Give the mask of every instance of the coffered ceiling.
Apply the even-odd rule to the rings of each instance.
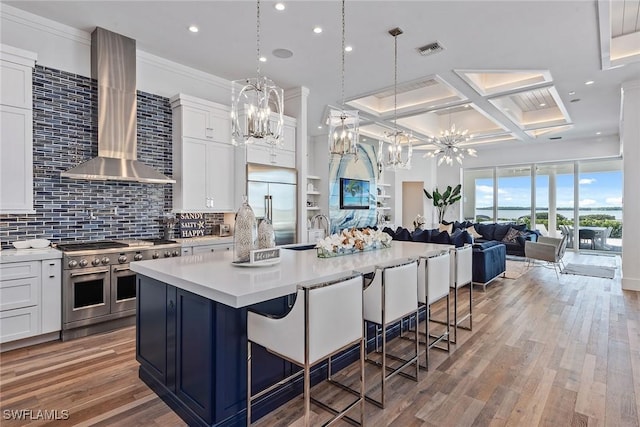
[[[578,139],[589,142],[604,137],[617,137],[620,113],[620,89],[623,82],[640,78],[639,0],[405,1],[374,1],[346,0],[346,43],[354,48],[346,54],[345,87],[346,109],[359,108],[363,117],[362,134],[376,138],[394,126],[394,44],[388,30],[398,26],[405,32],[398,37],[397,126],[411,130],[422,149],[429,149],[428,138],[449,127],[451,122],[475,135],[469,143],[481,152],[483,146],[499,144],[533,144],[553,138],[559,142]],[[230,80],[255,74],[255,1],[73,1],[5,1],[1,2],[90,33],[97,25],[136,39],[139,49]],[[309,87],[308,133],[313,136],[326,134],[325,122],[328,107],[341,105],[340,78],[340,1],[284,1],[285,11],[275,10],[274,2],[262,0],[261,49],[266,58],[261,71],[286,89],[302,86]],[[425,56],[418,48],[437,41],[443,49]],[[294,55],[283,59],[276,49],[288,49]],[[186,30],[193,24],[200,26],[197,34]],[[324,30],[318,34],[312,31],[316,25]]]

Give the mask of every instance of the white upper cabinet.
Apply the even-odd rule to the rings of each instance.
[[[0,45],[0,74],[1,78],[0,109],[0,214],[17,214],[34,213],[33,204],[33,124],[32,101],[32,77],[36,54],[4,45]]]
[[[234,212],[234,182],[233,178],[234,154],[234,147],[231,143],[230,109],[222,105],[180,94],[171,98],[173,117],[173,177],[176,181],[173,197],[173,210],[177,212]]]
[[[296,120],[285,116],[284,120],[283,135],[284,140],[281,148],[274,149],[269,145],[259,141],[253,144],[247,145],[246,158],[247,163],[256,163],[276,166],[281,167],[295,168],[296,148]]]

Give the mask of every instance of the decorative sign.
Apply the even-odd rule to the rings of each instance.
[[[279,259],[280,255],[280,248],[271,248],[267,249],[262,249],[254,250],[250,251],[250,263],[255,263],[266,262],[273,263],[274,261]]]
[[[180,232],[182,238],[196,237],[205,236],[205,222],[204,213],[181,213],[179,222],[180,224]]]

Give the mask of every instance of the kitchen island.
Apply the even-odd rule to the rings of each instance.
[[[201,254],[183,257],[131,263],[131,269],[138,273],[137,314],[137,359],[140,364],[139,376],[190,425],[211,426],[245,425],[246,403],[246,314],[248,308],[278,316],[286,313],[292,305],[297,286],[329,281],[354,271],[369,273],[375,271],[375,266],[405,259],[433,255],[448,249],[449,245],[393,241],[389,248],[330,258],[318,258],[315,250],[281,249],[281,262],[272,266],[256,268],[234,266],[232,252]],[[261,348],[252,351],[254,370],[251,387],[258,391],[288,376],[296,367]],[[254,403],[254,417],[260,417],[303,391],[301,381],[292,381]],[[358,350],[346,352],[336,358],[333,366],[339,369],[356,360],[359,354]],[[316,382],[324,377],[326,366],[318,366],[312,375]]]

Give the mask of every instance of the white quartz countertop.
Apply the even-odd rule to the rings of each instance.
[[[370,251],[331,258],[318,258],[315,249],[301,251],[281,249],[281,263],[272,266],[258,267],[240,267],[232,265],[233,253],[229,251],[208,253],[180,257],[134,262],[129,267],[135,272],[232,307],[239,308],[294,293],[298,285],[306,285],[328,281],[355,271],[366,273],[374,271],[376,265],[383,265],[410,258],[435,255],[452,247],[448,245],[424,243],[393,241],[390,248]]]
[[[184,247],[202,246],[206,245],[219,244],[225,244],[234,242],[233,236],[226,236],[222,237],[218,236],[202,236],[204,237],[185,238],[171,239],[180,243]]]
[[[0,251],[0,263],[22,262],[27,261],[37,261],[41,260],[62,258],[62,251],[49,247],[48,248],[36,249],[5,249]]]

